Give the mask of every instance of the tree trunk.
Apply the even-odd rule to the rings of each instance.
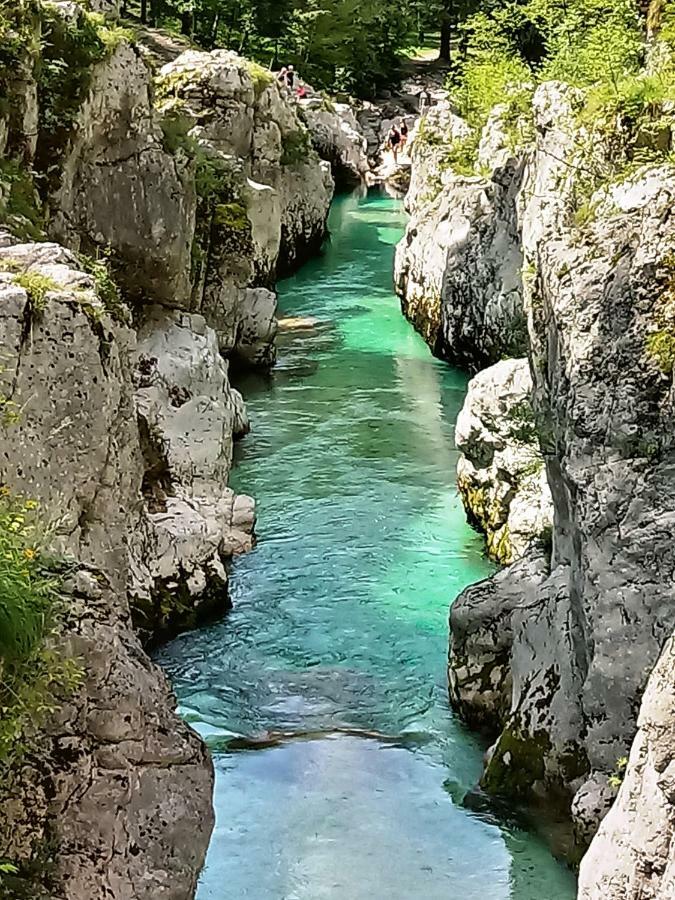
[[[141,18],[141,22],[146,26],[148,22],[147,7],[147,0],[141,0],[140,14]]]
[[[193,31],[193,13],[192,9],[186,9],[181,14],[181,33],[191,38]]]
[[[450,63],[451,53],[452,17],[452,3],[447,3],[441,15],[441,28],[440,39],[439,60]]]
[[[659,31],[666,5],[664,0],[650,0],[647,4],[647,0],[643,0],[643,11],[646,16],[648,36],[653,36]]]

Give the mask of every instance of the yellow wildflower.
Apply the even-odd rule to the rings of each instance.
[[[23,507],[27,510],[32,510],[37,509],[38,505],[37,501],[28,499],[25,503]]]
[[[35,559],[36,555],[36,549],[28,547],[24,549],[23,554],[26,559],[31,560]]]

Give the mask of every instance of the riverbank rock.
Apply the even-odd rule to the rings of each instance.
[[[588,153],[575,114],[579,94],[559,83],[541,85],[534,97],[536,140],[526,159],[526,170],[517,203],[525,267],[524,290],[533,377],[532,402],[555,513],[547,576],[527,587],[527,602],[512,605],[532,553],[493,582],[461,594],[454,606],[450,661],[453,704],[467,720],[484,717],[480,686],[505,685],[511,702],[499,704],[489,723],[494,739],[482,779],[485,789],[573,817],[577,844],[566,852],[577,860],[612,802],[616,761],[628,754],[637,729],[637,714],[647,678],[675,624],[672,577],[675,561],[669,535],[675,522],[670,459],[673,451],[672,322],[672,256],[675,249],[675,228],[668,214],[675,192],[672,167],[655,165],[599,190],[587,202],[593,213],[579,217],[578,160]],[[497,631],[510,632],[509,642],[494,647]],[[592,153],[607,151],[596,141]]]
[[[524,169],[523,161],[510,157],[492,169],[489,177],[461,174],[461,149],[470,137],[470,128],[452,112],[448,102],[433,107],[421,118],[412,146],[412,179],[406,203],[411,214],[405,236],[396,249],[395,282],[404,313],[428,343],[435,355],[474,372],[507,356],[522,356],[527,350],[527,333],[522,294],[522,257],[517,205]]]
[[[54,895],[72,900],[105,895],[133,900],[192,896],[212,827],[212,767],[200,740],[175,712],[176,702],[163,676],[144,653],[130,623],[127,587],[135,566],[136,539],[147,515],[141,492],[144,470],[133,403],[130,358],[135,336],[119,317],[124,310],[106,304],[93,277],[80,270],[72,253],[52,243],[21,244],[5,233],[0,237],[0,335],[3,347],[0,479],[6,490],[37,501],[52,547],[70,573],[63,587],[67,609],[66,625],[57,639],[61,654],[74,658],[82,674],[79,688],[48,721],[19,767],[7,772],[2,787],[10,795],[2,806],[0,855],[22,865],[51,855],[49,871],[38,868],[37,878],[50,876]],[[41,884],[30,886],[31,896],[41,895]]]
[[[462,454],[458,463],[458,487],[470,522],[486,535],[488,554],[497,561],[506,564],[522,557],[533,540],[540,539],[551,531],[553,514],[552,502],[539,443],[536,423],[530,400],[532,384],[527,360],[506,360],[482,371],[471,380],[464,405],[457,420],[456,443]]]
[[[342,187],[353,187],[364,183],[370,171],[370,167],[367,154],[367,141],[361,130],[360,125],[351,106],[347,104],[332,101],[320,96],[315,96],[299,101],[302,117],[310,131],[313,145],[320,157],[330,163],[336,183]]]
[[[229,385],[227,363],[220,354],[216,335],[201,316],[153,307],[139,330],[135,355],[135,397],[140,433],[140,445],[145,464],[142,488],[148,515],[139,536],[142,549],[136,553],[143,576],[131,588],[134,614],[140,631],[156,640],[162,633],[193,625],[208,611],[228,607],[226,562],[233,554],[251,550],[255,507],[250,497],[238,497],[226,486],[232,461],[233,439],[248,432],[249,422],[241,395]]]
[[[638,729],[625,770],[619,775],[623,780],[616,802],[602,823],[581,865],[579,885],[579,900],[658,900],[675,896],[675,691],[675,639],[670,637],[650,677],[642,700],[638,722]]]
[[[223,353],[237,354],[240,335],[247,335],[240,362],[266,366],[273,362],[273,326],[260,327],[254,343],[265,345],[251,354],[250,326],[260,311],[260,296],[249,291],[272,286],[278,273],[289,273],[321,248],[334,187],[329,165],[317,156],[296,102],[268,71],[227,51],[184,51],[154,75],[145,50],[121,36],[100,45],[84,10],[56,4],[45,7],[44,20],[46,64],[81,65],[80,57],[88,52],[91,59],[73,96],[53,98],[44,92],[38,111],[36,169],[50,174],[41,183],[49,205],[47,228],[52,239],[93,256],[108,255],[127,300],[136,309],[157,303],[201,314],[218,334]],[[68,104],[68,113],[52,123],[54,103]]]
[[[241,160],[247,177],[256,184],[270,188],[268,215],[278,221],[267,221],[267,228],[278,228],[280,245],[277,258],[267,276],[272,278],[275,267],[287,271],[300,264],[317,250],[324,237],[328,210],[332,198],[333,184],[328,166],[312,151],[311,136],[299,115],[299,107],[271,72],[228,51],[218,50],[210,52],[188,51],[161,69],[158,78],[158,89],[164,104],[162,108],[183,117],[192,125],[194,137],[207,142],[216,152]]]

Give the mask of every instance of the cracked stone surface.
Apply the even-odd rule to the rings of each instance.
[[[447,147],[470,133],[467,124],[453,113],[447,100],[431,108],[419,122],[412,144],[412,176],[406,204],[411,215],[403,239],[396,249],[395,282],[404,313],[424,338],[434,354],[474,373],[508,356],[523,356],[527,348],[527,332],[523,307],[522,258],[517,202],[524,174],[524,163],[510,154],[491,169],[490,178],[455,174],[447,162]]]
[[[637,732],[623,780],[616,802],[602,823],[581,865],[579,884],[579,900],[666,900],[675,894],[675,639],[671,637],[664,647],[658,662],[650,676],[641,704]]]
[[[552,528],[553,508],[531,404],[532,381],[527,360],[503,360],[481,372],[470,381],[466,399],[456,423],[456,445],[462,454],[458,462],[457,477],[459,490],[470,522],[486,535],[488,554],[500,563],[508,564],[523,556],[532,542]]]
[[[638,711],[649,674],[675,626],[673,529],[675,513],[672,485],[673,377],[663,370],[648,341],[670,313],[675,226],[669,213],[675,196],[675,178],[667,166],[644,170],[592,199],[596,214],[582,229],[575,224],[572,204],[577,148],[574,111],[577,93],[555,82],[538,88],[534,101],[537,136],[517,202],[527,278],[524,287],[533,378],[533,402],[554,508],[552,547],[545,567],[530,555],[489,582],[465,591],[453,605],[450,661],[452,702],[468,721],[486,722],[495,739],[482,778],[485,788],[571,815],[576,829],[573,858],[587,846],[616,793],[610,781],[618,759],[628,755],[638,728]]]
[[[77,115],[77,126],[59,161],[59,184],[50,197],[49,236],[70,247],[94,255],[102,251],[113,255],[116,277],[134,306],[158,304],[201,313],[218,335],[221,350],[250,365],[267,366],[273,364],[276,323],[267,294],[263,305],[261,289],[269,289],[278,273],[290,272],[318,250],[326,234],[326,222],[334,186],[329,165],[311,149],[311,139],[296,103],[271,76],[261,77],[249,62],[228,51],[186,51],[163,67],[157,77],[163,102],[156,107],[153,73],[142,50],[122,40],[109,57],[92,68],[90,89]],[[171,148],[163,131],[167,118],[184,123],[199,154],[225,176],[231,196],[223,196],[200,175],[199,162],[182,146]],[[342,118],[329,122],[343,134]]]
[[[35,758],[29,753],[20,770],[4,781],[1,856],[19,860],[31,856],[46,835],[57,845],[52,896],[68,900],[106,896],[142,900],[168,897],[180,900],[192,896],[212,827],[212,767],[201,741],[175,712],[176,702],[162,673],[147,658],[131,625],[127,591],[138,532],[147,515],[140,489],[145,466],[140,450],[132,392],[130,357],[135,334],[110,318],[96,292],[93,279],[79,270],[71,252],[53,244],[18,244],[4,233],[0,242],[0,336],[3,348],[2,393],[17,415],[17,422],[1,430],[0,481],[14,492],[39,500],[41,516],[53,531],[52,548],[72,561],[73,572],[63,590],[70,599],[67,625],[57,641],[64,652],[79,659],[83,672],[82,685],[51,719],[40,739]],[[41,304],[21,283],[24,274],[51,279]]]

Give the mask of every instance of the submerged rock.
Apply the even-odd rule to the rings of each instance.
[[[466,400],[457,420],[456,443],[462,454],[458,463],[458,487],[470,521],[486,535],[488,552],[496,561],[507,564],[522,557],[531,543],[551,531],[553,514],[552,501],[539,444],[537,426],[531,404],[532,384],[527,360],[506,360],[482,371],[471,380]]]

